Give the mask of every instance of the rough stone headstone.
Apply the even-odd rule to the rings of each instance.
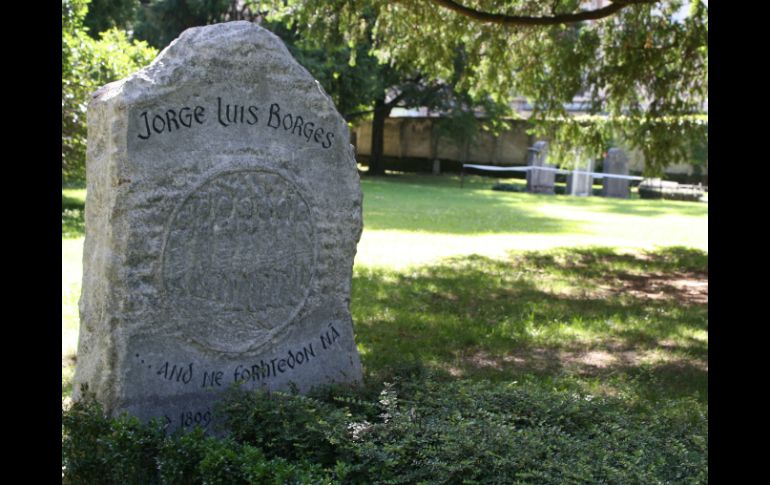
[[[527,172],[527,192],[553,195],[555,192],[554,188],[555,174],[554,170],[548,170],[555,167],[546,163],[547,155],[547,143],[543,141],[538,141],[532,147],[528,149],[527,158],[527,165],[531,167],[536,167]]]
[[[629,171],[628,166],[629,162],[627,153],[623,150],[618,148],[609,148],[603,164],[603,170],[605,174],[618,175],[628,175]],[[605,177],[603,180],[602,194],[604,197],[625,198],[629,198],[629,181],[626,179],[621,179]]]
[[[593,171],[593,160],[587,157],[578,156],[573,166],[572,171],[567,175],[566,194],[576,196],[592,196],[593,177],[588,173]]]
[[[361,379],[361,365],[354,341],[349,307],[353,260],[362,228],[360,183],[346,123],[315,79],[295,61],[278,37],[250,22],[234,22],[186,30],[147,68],[95,92],[88,109],[87,200],[80,334],[73,397],[80,398],[80,384],[87,384],[110,414],[126,412],[142,419],[164,418],[170,429],[211,424],[213,403],[235,382],[247,388],[285,389],[295,386],[302,392],[329,382],[352,383]]]

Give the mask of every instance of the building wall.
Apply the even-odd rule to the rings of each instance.
[[[467,163],[481,163],[493,165],[525,165],[527,149],[533,142],[526,133],[527,125],[525,121],[511,121],[511,129],[496,137],[486,132],[479,133],[475,140],[467,146],[446,138],[436,139],[434,124],[435,118],[388,118],[385,123],[384,143],[383,152],[386,157],[439,159],[457,161]],[[363,123],[352,129],[358,155],[370,156],[371,140],[371,123]]]
[[[434,125],[437,118],[419,117],[404,117],[402,118],[388,118],[385,123],[384,144],[384,156],[396,158],[423,158],[429,160],[439,159],[465,163],[475,163],[491,165],[526,165],[527,149],[534,144],[535,139],[526,133],[529,124],[524,120],[515,120],[510,122],[510,129],[495,137],[486,132],[481,132],[468,147],[445,138],[436,140]],[[352,139],[358,155],[369,156],[371,145],[371,122],[364,122],[354,127],[351,131]],[[644,167],[644,158],[639,151],[629,149],[629,171],[640,174]],[[678,164],[666,168],[666,174],[688,176],[698,175],[691,164]],[[701,174],[708,176],[707,166],[700,170]]]
[[[665,174],[687,176],[708,175],[708,168],[707,164],[698,170],[692,164],[684,163],[677,164],[668,166],[665,170]],[[644,157],[640,151],[636,150],[628,150],[629,160],[629,171],[641,173],[644,168]]]

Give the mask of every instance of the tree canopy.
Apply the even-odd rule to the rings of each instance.
[[[576,0],[434,0],[395,2],[384,0],[285,0],[272,2],[252,0],[121,0],[115,3],[93,0],[92,11],[85,17],[86,0],[63,0],[63,110],[64,150],[81,156],[85,135],[66,138],[66,133],[83,129],[84,93],[147,63],[152,50],[145,50],[146,44],[129,43],[125,33],[116,29],[102,40],[87,43],[83,33],[103,39],[87,26],[132,26],[133,36],[161,49],[188,27],[232,20],[256,21],[281,36],[295,57],[317,77],[349,122],[362,115],[373,115],[375,129],[394,107],[429,106],[465,126],[448,132],[470,137],[479,125],[478,113],[494,124],[509,113],[505,108],[514,97],[525,97],[533,107],[531,118],[536,136],[552,141],[550,152],[559,162],[576,149],[597,157],[610,146],[624,145],[642,151],[647,174],[659,173],[668,165],[689,161],[707,145],[708,49],[708,0],[622,0],[595,2]],[[579,116],[567,109],[567,104],[580,100]],[[82,4],[82,15],[64,14]],[[373,154],[378,153],[376,129],[373,133]],[[107,48],[110,41],[122,46]]]
[[[407,66],[434,80],[447,80],[456,75],[454,67],[459,56],[466,66],[456,84],[476,99],[488,98],[503,104],[516,95],[526,97],[533,106],[532,121],[538,136],[552,139],[555,158],[559,159],[578,146],[598,155],[612,144],[623,142],[643,152],[648,173],[658,172],[667,165],[688,160],[693,145],[707,138],[707,118],[704,107],[708,96],[708,6],[704,0],[616,0],[594,9],[577,0],[437,0],[417,2],[392,2],[385,0],[293,0],[272,11],[273,18],[289,18],[303,35],[325,43],[338,38],[351,46],[371,41],[371,51],[380,61],[394,67]],[[583,116],[571,116],[565,107],[576,98],[584,99]]]

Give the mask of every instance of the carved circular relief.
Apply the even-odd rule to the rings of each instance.
[[[175,315],[183,319],[182,324],[190,338],[211,349],[227,352],[241,352],[254,349],[266,344],[291,322],[303,306],[308,295],[315,264],[315,237],[310,208],[294,184],[281,175],[263,170],[244,169],[219,173],[208,179],[188,194],[171,216],[164,245],[162,275],[164,288]]]

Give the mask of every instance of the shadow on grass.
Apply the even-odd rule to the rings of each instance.
[[[74,238],[83,237],[85,233],[84,213],[85,205],[84,201],[78,198],[70,197],[62,193],[62,238]]]
[[[644,274],[652,269],[679,277],[684,271],[707,276],[707,254],[682,248],[672,248],[653,253],[619,254],[610,249],[552,251],[548,253],[516,253],[506,261],[477,256],[455,258],[406,273],[357,267],[353,282],[352,308],[358,344],[368,373],[386,372],[390,366],[416,361],[447,376],[492,379],[513,379],[524,374],[546,378],[568,376],[635,381],[639,392],[663,396],[694,395],[707,401],[707,305],[697,300],[686,302],[676,293],[651,298],[643,294],[606,293],[606,286],[629,272]]]
[[[708,277],[708,253],[701,250],[680,246],[671,246],[660,250],[637,253],[620,253],[611,248],[571,248],[567,250],[555,250],[547,252],[531,252],[513,256],[514,260],[525,265],[540,268],[567,276],[593,278],[620,278],[633,272],[661,272],[665,273],[688,272]]]
[[[688,216],[705,216],[708,212],[708,205],[703,203],[665,200],[635,199],[615,199],[593,196],[595,197],[570,197],[571,204],[600,212],[640,216],[654,217],[669,214]]]

